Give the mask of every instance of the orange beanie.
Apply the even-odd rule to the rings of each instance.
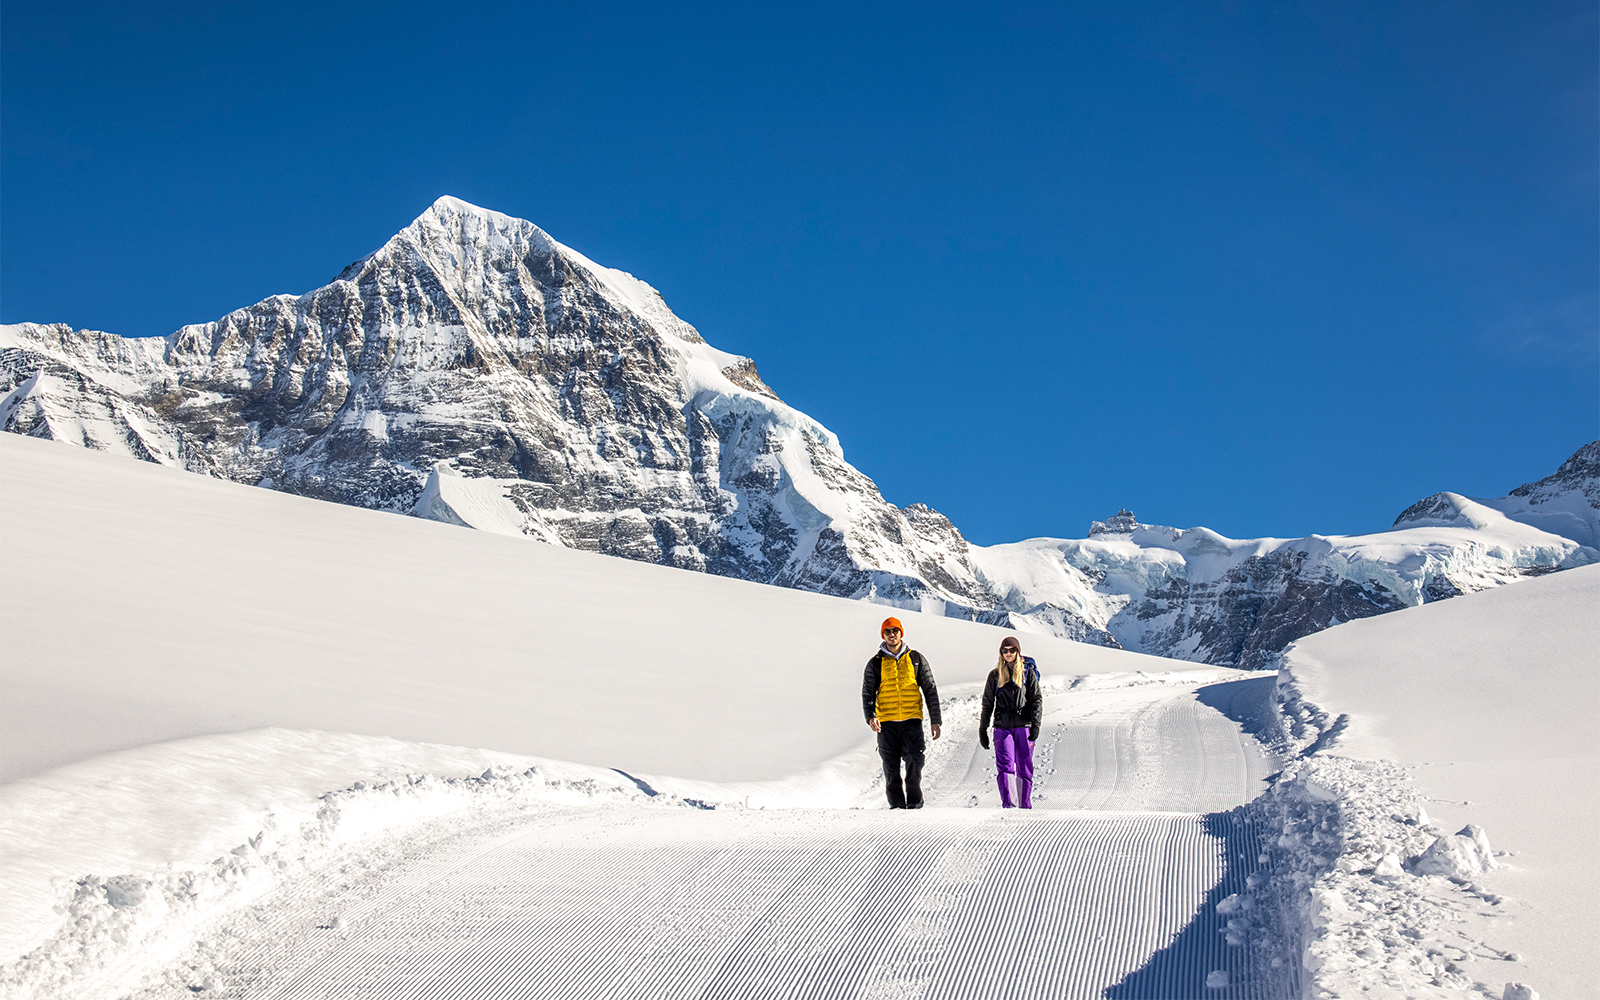
[[[905,632],[902,624],[898,618],[892,617],[885,619],[880,629],[881,632],[890,628],[895,628],[901,630],[902,634]]]

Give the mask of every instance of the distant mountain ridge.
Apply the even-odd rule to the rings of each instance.
[[[896,508],[848,461],[831,431],[780,401],[748,359],[714,349],[645,283],[566,248],[531,223],[443,197],[414,222],[324,287],[300,296],[280,295],[159,340],[32,324],[0,327],[0,427],[335,502],[405,513],[646,561],[1214,663],[1257,665],[1290,640],[1331,624],[1596,560],[1597,441],[1548,478],[1493,501],[1439,501],[1386,533],[1327,539],[1232,541],[1202,528],[1182,530],[1141,525],[1129,515],[1098,523],[1086,541],[1039,539],[988,548],[971,546],[945,517],[921,504]]]
[[[1072,617],[1108,631],[1124,646],[1147,653],[1253,669],[1267,666],[1290,642],[1333,625],[1502,585],[1532,576],[1600,561],[1600,551],[1526,522],[1545,520],[1545,511],[1523,512],[1512,497],[1480,501],[1445,492],[1410,506],[1391,529],[1364,535],[1234,540],[1203,528],[1180,529],[1139,523],[1127,510],[1093,527],[1085,540],[1042,538],[972,550],[974,565],[1014,621],[1046,632],[1054,619]],[[1591,472],[1588,479],[1548,493],[1543,503],[1567,510],[1596,480]],[[1583,534],[1576,514],[1567,523]],[[1584,451],[1600,450],[1598,441]]]

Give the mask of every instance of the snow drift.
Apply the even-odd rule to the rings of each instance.
[[[1268,794],[1246,808],[1281,833],[1260,883],[1262,900],[1277,932],[1305,955],[1306,995],[1456,997],[1468,991],[1499,997],[1507,980],[1525,980],[1550,996],[1581,996],[1591,988],[1593,943],[1600,931],[1593,903],[1600,886],[1594,831],[1600,821],[1600,716],[1600,567],[1589,567],[1519,585],[1342,626],[1300,641],[1282,655],[1278,684],[1282,747],[1299,754]]]

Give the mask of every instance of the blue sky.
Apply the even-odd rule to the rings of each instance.
[[[436,5],[164,4],[153,9],[13,0],[0,25],[0,321],[63,322],[130,335],[161,335],[275,294],[317,288],[446,194],[531,220],[588,256],[646,279],[717,347],[751,356],[778,393],[840,434],[847,456],[896,503],[928,502],[978,543],[1085,534],[1089,520],[1128,505],[1146,520],[1246,536],[1376,531],[1414,500],[1441,489],[1492,496],[1547,473],[1600,430],[1600,186],[1596,13],[1593,3],[862,5],[551,5],[450,12]]]

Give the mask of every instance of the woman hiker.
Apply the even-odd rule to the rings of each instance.
[[[1016,773],[1017,803],[1023,809],[1030,809],[1033,771],[1033,744],[1039,736],[1042,704],[1037,668],[1032,658],[1021,656],[1019,640],[1009,636],[1001,642],[997,667],[988,674],[983,693],[979,740],[984,749],[990,748],[989,731],[992,716],[994,731],[994,749],[998,773],[997,777],[1002,806],[1009,809],[1013,806],[1008,779],[1009,774]]]

